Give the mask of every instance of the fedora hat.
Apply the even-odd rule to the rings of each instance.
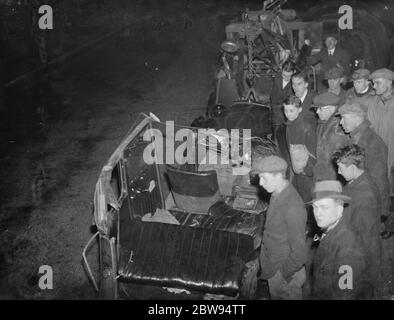
[[[349,203],[351,200],[351,198],[347,196],[342,193],[342,186],[340,182],[336,180],[325,180],[327,181],[322,181],[316,182],[315,187],[313,193],[313,198],[314,199],[309,202],[306,204],[310,204],[318,200],[325,199],[323,198],[328,198],[342,200],[346,203]]]

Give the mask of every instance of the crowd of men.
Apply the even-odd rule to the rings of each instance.
[[[393,241],[394,225],[390,210],[390,195],[394,189],[393,173],[394,169],[394,94],[392,84],[394,72],[385,68],[376,70],[358,69],[351,74],[352,88],[345,91],[342,86],[349,74],[347,53],[338,47],[335,37],[330,36],[325,39],[326,48],[308,60],[309,65],[321,61],[328,87],[316,94],[309,90],[308,73],[296,71],[293,62],[286,62],[282,67],[282,72],[275,80],[271,96],[273,132],[280,151],[279,155],[255,157],[252,163],[253,172],[259,175],[261,185],[271,196],[265,222],[260,256],[261,278],[267,281],[272,299],[381,299],[383,294],[382,257],[382,241]],[[307,262],[312,252],[312,264]]]

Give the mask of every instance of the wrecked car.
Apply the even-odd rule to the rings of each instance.
[[[142,114],[102,168],[94,193],[94,223],[97,230],[83,250],[83,260],[89,276],[101,299],[135,299],[166,298],[175,299],[254,298],[256,293],[258,263],[256,259],[267,202],[259,193],[261,189],[251,183],[249,177],[251,150],[256,143],[269,154],[276,152],[275,145],[268,140],[253,136],[249,131],[229,141],[228,130],[207,130],[201,135],[201,129],[162,122],[153,115]],[[97,242],[98,246],[99,265],[97,269],[92,266],[90,253]],[[212,156],[220,160],[210,161]],[[170,161],[174,155],[177,161]],[[187,160],[179,162],[179,157]]]

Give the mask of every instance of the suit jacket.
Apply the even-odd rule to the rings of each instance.
[[[312,298],[316,299],[333,300],[369,298],[368,293],[365,294],[365,274],[366,270],[365,257],[365,252],[358,235],[350,226],[346,218],[344,216],[334,228],[327,232],[322,238],[315,254],[312,266]],[[341,278],[350,270],[342,270],[343,266],[350,266],[352,273],[353,289],[340,288]]]
[[[283,79],[281,73],[278,73],[274,80],[273,85],[270,96],[272,105],[278,105],[282,106],[282,105],[284,101],[288,96],[293,94],[291,79],[284,88],[282,87]]]
[[[315,96],[315,94],[309,90],[308,90],[307,94],[304,100],[301,105],[302,109],[301,115],[312,124],[316,125],[317,119],[316,113],[315,112],[311,107],[313,103],[313,99]]]
[[[388,153],[388,148],[381,138],[370,128],[370,122],[366,119],[361,125],[350,133],[350,141],[355,144],[356,144],[365,149],[366,157],[366,168],[370,175],[372,180],[378,187],[380,199],[382,204],[381,209],[381,215],[389,215],[390,202],[389,193],[389,186],[387,165]]]
[[[261,273],[262,279],[268,279],[275,275],[279,269],[285,279],[289,279],[296,272],[301,269],[306,262],[307,255],[306,240],[306,227],[307,213],[303,201],[293,186],[290,183],[283,191],[276,195],[272,195],[269,206],[264,227],[262,244],[260,253]]]
[[[271,102],[272,118],[272,122],[274,126],[280,125],[285,122],[285,117],[283,111],[283,103],[285,99],[289,96],[293,94],[291,80],[288,82],[284,88],[282,83],[283,79],[281,74],[279,74],[275,77],[274,81],[270,96]]]
[[[321,62],[322,66],[322,71],[325,72],[334,67],[341,66],[344,70],[345,76],[349,77],[350,73],[350,56],[346,50],[339,47],[336,47],[332,56],[328,56],[328,51],[326,48],[322,48],[319,53],[311,56],[308,60],[312,65],[317,64],[315,63]]]

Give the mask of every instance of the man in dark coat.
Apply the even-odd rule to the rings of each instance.
[[[306,120],[313,124],[316,124],[317,120],[315,113],[310,109],[313,101],[314,95],[309,89],[309,82],[308,75],[304,72],[295,73],[292,77],[292,87],[295,95],[301,100],[302,114]]]
[[[353,72],[351,80],[353,83],[353,87],[346,91],[346,101],[350,101],[357,98],[359,102],[364,104],[370,96],[374,95],[374,91],[368,79],[370,75],[370,70],[361,68],[363,69],[358,69]]]
[[[365,168],[365,153],[364,149],[356,145],[349,145],[337,151],[333,157],[338,166],[338,173],[342,175],[347,182],[343,191],[345,195],[349,196],[352,200],[349,212],[349,221],[351,225],[359,234],[366,253],[366,263],[370,278],[371,290],[371,296],[377,299],[381,298],[381,257],[380,222],[380,204],[379,193],[377,187],[372,181],[368,173]]]
[[[314,192],[313,207],[315,218],[319,227],[324,231],[320,239],[320,243],[316,251],[313,262],[312,269],[313,274],[311,284],[312,289],[311,298],[329,300],[370,298],[365,288],[368,282],[365,279],[366,268],[365,259],[365,252],[359,237],[356,232],[352,229],[344,215],[344,204],[351,199],[342,193],[342,187],[339,181],[321,181],[316,183]]]
[[[294,174],[292,182],[298,192],[302,198],[304,202],[311,200],[311,194],[313,186],[313,168],[315,164],[316,154],[316,127],[304,118],[303,110],[301,106],[301,102],[297,96],[290,96],[284,103],[284,112],[287,119],[286,126],[286,136],[287,146],[290,156],[290,161]]]
[[[348,144],[348,138],[343,131],[339,124],[339,117],[335,116],[340,100],[339,96],[329,92],[325,92],[315,97],[313,101],[313,105],[319,117],[317,128],[316,163],[314,169],[314,177],[315,181],[332,180],[337,180],[337,171],[332,160],[332,156],[335,151]]]
[[[373,181],[377,186],[379,191],[379,195],[381,202],[381,210],[380,215],[387,217],[390,211],[389,186],[387,167],[388,149],[386,145],[383,141],[370,127],[370,122],[366,119],[367,113],[367,108],[363,105],[356,101],[344,104],[338,111],[341,116],[341,120],[340,123],[344,129],[345,132],[349,133],[350,139],[350,143],[356,144],[365,149],[366,159],[366,167]]]
[[[325,42],[326,48],[324,48],[318,53],[309,57],[308,58],[308,64],[313,65],[319,62],[321,62],[323,74],[333,67],[339,67],[343,68],[345,77],[349,77],[350,71],[349,66],[350,68],[350,56],[346,50],[337,46],[337,41],[336,36],[330,35],[326,37]]]
[[[381,137],[388,147],[388,170],[389,180],[391,184],[391,194],[394,195],[394,131],[393,127],[394,119],[394,90],[393,86],[394,76],[394,71],[385,68],[374,71],[368,78],[373,81],[373,86],[376,94],[375,96],[371,95],[366,101],[368,108],[367,118],[371,123],[373,130]],[[388,238],[394,234],[394,216],[392,215],[388,217],[386,223],[385,238]]]
[[[326,72],[325,77],[327,79],[328,83],[328,87],[327,92],[330,92],[335,94],[340,98],[339,105],[341,105],[345,103],[346,99],[346,91],[341,87],[341,83],[344,81],[343,74],[343,69],[341,68],[335,67],[330,69]]]
[[[259,183],[267,192],[272,194],[265,222],[260,254],[261,274],[261,278],[268,281],[269,288],[271,299],[302,299],[302,287],[306,280],[305,265],[307,253],[306,242],[306,220],[307,216],[304,204],[301,198],[295,189],[284,176],[287,168],[287,164],[285,160],[276,156],[268,156],[262,158],[252,159],[252,172],[258,174],[260,179]]]
[[[289,96],[293,94],[292,89],[291,78],[294,73],[295,69],[295,65],[292,61],[288,61],[283,64],[282,68],[282,72],[275,77],[272,89],[270,96],[271,104],[271,118],[273,127],[273,131],[275,135],[278,126],[285,122],[283,111],[283,103],[285,99]]]

